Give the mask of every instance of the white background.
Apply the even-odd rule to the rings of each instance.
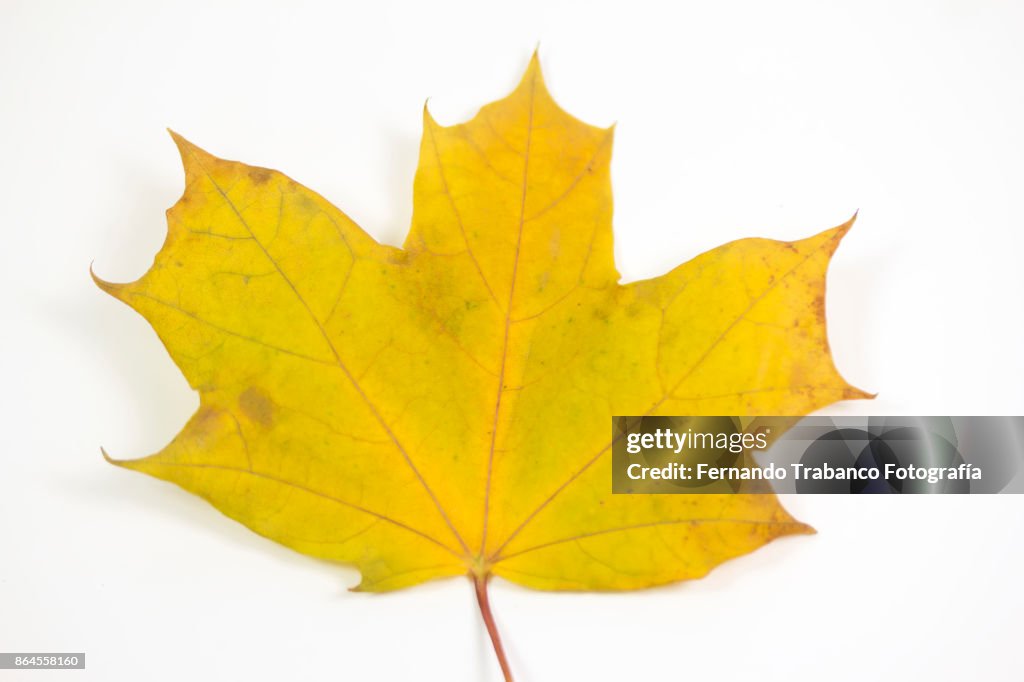
[[[537,42],[550,89],[567,110],[596,125],[618,122],[614,160],[616,256],[627,280],[653,276],[711,246],[745,236],[801,238],[861,213],[829,272],[828,313],[835,360],[849,381],[880,394],[874,403],[836,405],[830,412],[893,414],[1023,414],[1021,190],[1024,186],[1024,4],[1010,2],[686,3],[517,2],[494,9],[482,2],[231,3],[203,1],[58,3],[1,1],[0,6],[0,142],[3,449],[0,453],[0,651],[87,651],[86,672],[32,673],[31,680],[497,680],[497,671],[467,582],[455,579],[383,596],[347,593],[356,573],[301,556],[263,540],[178,488],[104,464],[99,446],[122,458],[146,455],[167,443],[198,403],[144,320],[91,285],[89,261],[105,279],[128,281],[143,273],[164,239],[164,211],[183,189],[178,157],[163,127],[170,126],[220,156],[277,168],[326,195],[380,240],[399,245],[408,224],[423,101],[445,124],[461,120],[514,86]],[[546,594],[497,582],[492,597],[514,668],[522,681],[584,679],[787,680],[1020,679],[1024,497],[875,499],[807,497],[785,502],[820,535],[785,540],[723,566],[703,581],[622,595]]]

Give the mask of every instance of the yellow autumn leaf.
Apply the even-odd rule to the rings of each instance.
[[[174,134],[186,170],[186,192],[168,214],[168,238],[147,274],[130,284],[96,283],[147,318],[200,398],[200,408],[170,445],[147,458],[112,462],[178,484],[258,533],[306,554],[356,566],[363,590],[393,590],[436,578],[469,574],[484,605],[490,575],[538,589],[625,590],[699,577],[718,564],[781,536],[810,530],[787,514],[773,495],[611,495],[611,415],[805,414],[837,400],[866,397],[837,374],[828,349],[823,303],[826,266],[850,222],[797,242],[745,239],[712,250],[656,279],[621,285],[612,257],[611,131],[584,124],[560,109],[547,91],[535,56],[516,90],[461,125],[442,127],[425,111],[411,231],[402,250],[379,244],[324,198],[275,171],[217,158]]]

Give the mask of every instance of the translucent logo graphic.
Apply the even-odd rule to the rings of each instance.
[[[829,494],[984,494],[1024,492],[1024,417],[973,416],[969,417],[715,417],[662,416],[656,417],[614,417],[612,427],[614,493],[759,493],[763,492]]]

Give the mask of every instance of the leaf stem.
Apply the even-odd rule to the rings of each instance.
[[[513,678],[493,615],[488,596],[489,575],[473,575],[477,601],[487,630],[504,677],[505,682],[513,682]]]

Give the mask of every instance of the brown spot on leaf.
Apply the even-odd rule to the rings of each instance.
[[[812,308],[815,315],[819,318],[825,318],[825,299],[823,294],[819,293],[815,297],[812,302]]]
[[[192,420],[193,427],[198,431],[207,431],[214,430],[219,414],[218,410],[210,407],[204,407],[195,414]]]
[[[272,177],[272,171],[264,168],[253,167],[248,170],[249,178],[257,185],[262,185],[267,183]]]
[[[250,387],[239,396],[238,403],[245,416],[250,420],[266,428],[270,427],[273,421],[273,403],[263,391],[255,387]]]

